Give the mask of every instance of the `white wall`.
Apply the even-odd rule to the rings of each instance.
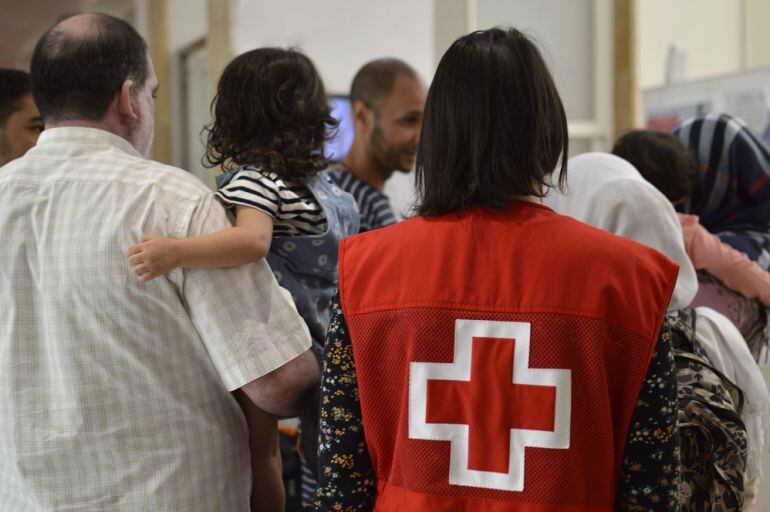
[[[167,0],[168,28],[168,42],[171,55],[171,83],[166,85],[161,83],[161,87],[170,86],[172,91],[172,156],[172,163],[177,166],[191,167],[185,164],[185,148],[191,144],[200,145],[197,138],[189,138],[184,121],[183,110],[188,109],[184,103],[185,99],[182,93],[182,83],[185,72],[182,68],[180,59],[182,50],[207,35],[208,31],[208,23],[207,0]],[[202,105],[201,110],[208,112],[208,105]],[[206,178],[205,174],[198,172],[199,177]],[[187,169],[193,171],[199,169]]]
[[[568,120],[571,140],[570,155],[574,155],[590,150],[607,150],[610,144],[612,105],[612,38],[611,3],[606,0],[539,0],[535,2],[524,0],[475,0],[475,23],[479,29],[500,25],[518,28],[534,38],[539,44],[541,51],[551,70],[565,106]]]
[[[722,73],[739,71],[744,57],[744,47],[743,10],[746,4],[743,0],[636,0],[637,31],[636,36],[637,70],[637,82],[640,89],[664,85],[667,52],[670,45],[677,44],[687,53],[687,79],[695,79]],[[763,23],[766,28],[766,18]]]
[[[540,44],[540,48],[552,71],[566,109],[569,118],[592,118],[594,105],[593,96],[593,0],[539,0],[535,2],[524,0],[477,0],[477,23],[479,30],[499,25],[512,26],[534,37]]]
[[[366,61],[385,56],[398,57],[411,64],[429,82],[433,72],[433,0],[390,0],[386,2],[379,0],[235,0],[233,6],[233,48],[236,54],[264,45],[294,46],[303,50],[316,64],[329,92],[345,94],[355,73]]]

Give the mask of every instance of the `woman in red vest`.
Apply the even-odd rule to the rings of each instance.
[[[322,389],[319,487],[316,510],[545,511],[675,510],[678,472],[678,438],[676,430],[676,385],[668,333],[661,323],[677,279],[678,266],[654,250],[555,213],[540,203],[561,160],[561,185],[566,177],[567,123],[563,107],[548,68],[531,40],[515,29],[492,29],[468,34],[454,43],[441,60],[428,96],[417,162],[418,215],[397,225],[345,239],[340,246],[339,299],[334,304],[326,346]]]

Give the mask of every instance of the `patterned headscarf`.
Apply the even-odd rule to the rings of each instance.
[[[724,114],[708,114],[704,116],[689,119],[681,123],[673,132],[696,152],[699,165],[699,171],[694,190],[678,209],[683,212],[698,215],[703,226],[720,237],[724,242],[745,253],[765,269],[770,269],[770,150],[748,128],[741,120]]]

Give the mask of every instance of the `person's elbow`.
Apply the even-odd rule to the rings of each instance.
[[[248,255],[248,259],[251,261],[258,261],[267,256],[271,245],[271,239],[258,236],[249,240],[249,242],[245,248],[245,251]]]
[[[305,402],[313,396],[313,391],[320,385],[320,371],[318,363],[311,350],[307,350],[289,362],[267,374],[246,384],[241,388],[254,403],[265,412],[284,417],[298,415]]]

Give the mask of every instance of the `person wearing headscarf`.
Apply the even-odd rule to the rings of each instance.
[[[566,189],[563,193],[555,189],[544,199],[544,204],[561,214],[572,217],[585,223],[634,240],[659,251],[679,265],[679,273],[674,293],[669,304],[669,310],[681,309],[688,306],[696,295],[698,288],[697,275],[684,247],[681,227],[675,211],[668,200],[653,186],[642,178],[639,172],[628,162],[614,155],[603,153],[586,153],[570,159],[568,163],[569,175]]]
[[[708,114],[701,117],[690,118],[679,125],[674,132],[695,151],[699,166],[694,190],[678,208],[682,212],[698,215],[702,224],[711,232],[719,235],[724,242],[745,253],[766,270],[770,270],[770,150],[749,129],[743,121],[726,114]]]
[[[627,161],[617,156],[603,153],[588,153],[569,159],[569,178],[565,191],[552,190],[543,202],[560,213],[622,236],[628,237],[660,251],[679,264],[680,268],[676,289],[669,306],[669,314],[673,319],[678,311],[688,307],[698,292],[698,283],[694,269],[685,250],[681,227],[674,209],[669,200],[651,184]],[[766,418],[770,401],[761,373],[741,334],[728,318],[711,308],[699,307],[695,309],[697,317],[695,336],[713,364],[744,393],[746,404],[741,415],[747,427],[749,442],[746,478],[748,498],[755,495],[761,473],[760,455],[764,444]],[[747,506],[751,507],[754,501],[747,501]]]
[[[613,146],[612,153],[628,161],[637,169],[644,179],[657,188],[675,206],[683,203],[693,190],[699,167],[693,150],[673,133],[648,130],[632,130],[619,138]],[[749,298],[759,300],[766,307],[770,307],[770,273],[753,261],[743,252],[737,250],[721,240],[719,236],[708,231],[701,223],[697,215],[678,213],[687,253],[696,269],[706,271],[729,288]]]
[[[693,191],[678,208],[681,212],[698,216],[702,225],[732,247],[744,253],[761,267],[770,271],[770,178],[770,150],[750,130],[743,121],[726,114],[709,114],[685,120],[673,132],[695,152],[698,163],[698,170]],[[711,307],[727,316],[739,328],[757,361],[768,345],[767,312],[759,303],[724,287],[721,282],[710,275],[700,273],[700,290],[694,301],[694,305]]]

